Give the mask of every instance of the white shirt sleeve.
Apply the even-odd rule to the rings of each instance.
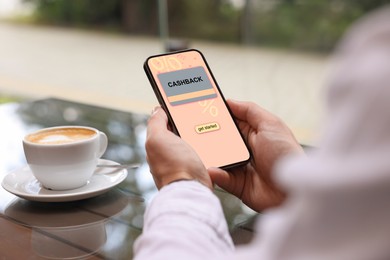
[[[226,254],[233,253],[234,247],[227,226],[219,199],[205,186],[196,181],[178,181],[170,184],[162,188],[159,193],[148,206],[144,218],[144,226],[143,233],[134,245],[135,259],[209,259]]]

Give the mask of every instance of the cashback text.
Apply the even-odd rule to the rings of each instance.
[[[171,87],[175,87],[180,86],[187,85],[200,82],[203,82],[203,80],[201,76],[197,77],[193,77],[193,78],[179,80],[168,82],[168,86]]]

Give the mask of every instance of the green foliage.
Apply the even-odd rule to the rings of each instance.
[[[255,43],[304,49],[308,49],[324,51],[331,49],[350,25],[358,18],[372,9],[377,7],[388,1],[381,0],[377,1],[327,0],[310,0],[302,1],[286,0],[280,2],[270,10],[265,10],[257,9],[252,39]]]
[[[169,22],[171,35],[175,37],[193,38],[206,39],[220,41],[238,41],[239,19],[240,11],[234,8],[229,1],[212,1],[172,0],[169,3]]]
[[[20,98],[12,97],[8,96],[4,96],[0,95],[0,104],[2,104],[7,103],[20,101]]]
[[[168,6],[169,34],[175,38],[204,39],[217,41],[242,42],[258,45],[265,45],[321,51],[328,51],[335,45],[348,26],[358,18],[369,11],[390,2],[390,0],[248,0],[244,2],[251,5],[246,8],[239,8],[234,6],[231,0],[167,0]],[[24,0],[37,3],[37,21],[59,25],[107,28],[133,33],[158,35],[157,0]]]
[[[36,16],[39,21],[47,23],[63,25],[90,26],[113,24],[118,24],[118,14],[120,10],[119,1],[107,0],[101,0],[97,1],[91,0],[39,0],[29,0],[36,3],[37,7],[37,12]]]

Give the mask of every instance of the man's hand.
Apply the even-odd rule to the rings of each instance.
[[[210,168],[208,171],[213,182],[222,188],[241,199],[245,204],[256,211],[260,211],[266,208],[279,205],[285,199],[285,194],[274,182],[271,175],[274,164],[280,158],[285,155],[293,153],[303,153],[303,150],[288,127],[278,118],[269,112],[254,104],[249,102],[239,102],[229,100],[228,103],[232,112],[236,118],[240,129],[247,143],[250,147],[252,154],[252,159],[247,165],[227,171],[216,168]]]
[[[175,181],[184,179],[189,180],[196,180],[212,189],[212,183],[205,167],[195,151],[183,140],[168,129],[168,119],[164,110],[158,107],[154,110],[150,119],[149,119],[147,131],[147,137],[145,146],[147,154],[147,160],[156,185],[159,189],[168,184]]]

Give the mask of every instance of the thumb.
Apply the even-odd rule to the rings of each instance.
[[[150,136],[156,135],[155,134],[160,132],[165,129],[167,129],[168,119],[166,114],[164,110],[160,107],[155,107],[154,110],[153,110],[148,122],[147,134],[148,138]]]

